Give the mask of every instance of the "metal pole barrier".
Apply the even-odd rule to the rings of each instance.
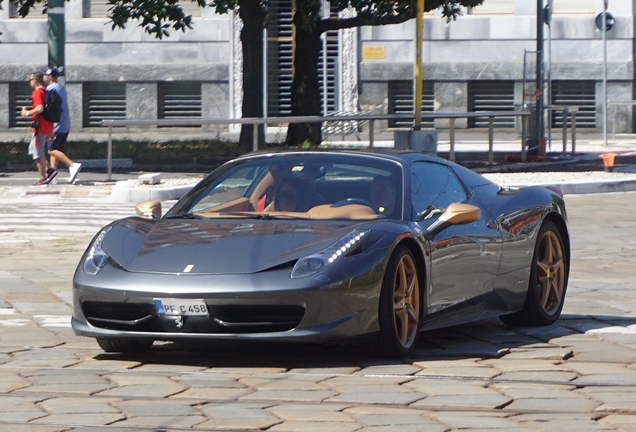
[[[449,157],[450,161],[455,162],[455,118],[450,118],[450,132],[449,130],[450,136],[450,152]]]
[[[112,178],[112,125],[108,125],[108,136],[107,157],[107,179],[109,182]]]
[[[613,141],[616,142],[616,122],[617,112],[617,108],[616,104],[612,104],[613,118],[612,128],[613,132]]]
[[[253,126],[253,151],[257,151],[258,149],[258,125],[259,124],[255,123],[251,126]]]
[[[571,114],[571,124],[572,144],[572,154],[576,154],[576,117],[577,113],[578,112],[574,111]]]
[[[521,119],[522,123],[522,127],[521,136],[522,141],[521,146],[521,161],[525,163],[527,159],[526,148],[527,126],[527,121],[528,117],[523,115]]]
[[[490,116],[489,119],[489,157],[488,155],[490,165],[494,164],[494,154],[493,150],[494,138],[494,130],[493,132],[494,124],[494,117]]]
[[[563,117],[562,132],[563,138],[562,136],[563,144],[562,155],[565,155],[567,151],[567,115],[569,111],[568,112],[567,108],[563,110]]]
[[[369,124],[369,148],[373,148],[374,144],[374,124],[375,120],[374,119],[370,119]]]

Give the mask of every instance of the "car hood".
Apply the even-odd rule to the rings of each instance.
[[[354,223],[350,221],[326,222],[291,220],[261,220],[169,219],[151,220],[132,217],[116,222],[103,240],[102,249],[118,264],[129,272],[211,274],[242,274],[259,272],[274,267],[291,263],[299,258],[323,249],[357,227],[366,226],[370,222]]]

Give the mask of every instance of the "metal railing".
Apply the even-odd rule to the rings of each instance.
[[[612,114],[613,118],[612,127],[612,133],[613,137],[612,140],[616,142],[616,131],[617,108],[618,105],[628,105],[635,106],[636,104],[636,100],[628,100],[626,101],[609,101],[607,102],[608,106],[612,106]]]
[[[579,107],[577,106],[550,105],[546,105],[545,109],[549,111],[550,119],[549,125],[552,125],[551,114],[552,111],[563,111],[562,132],[562,136],[563,146],[562,153],[564,156],[567,152],[567,116],[570,115],[571,122],[572,146],[572,153],[576,153],[576,117]],[[552,139],[552,134],[551,127],[548,127],[549,141],[551,145]]]
[[[314,123],[334,121],[334,116],[313,116],[311,117],[281,117],[259,118],[222,119],[138,120],[102,120],[102,126],[108,127],[107,174],[107,179],[111,181],[112,173],[112,139],[114,127],[139,126],[179,126],[249,124],[253,125],[254,130],[253,137],[253,150],[258,150],[258,125],[265,124]],[[526,110],[507,111],[470,112],[458,113],[422,113],[422,120],[429,119],[449,119],[450,151],[449,160],[455,161],[455,119],[487,117],[489,119],[488,136],[488,144],[489,164],[494,164],[494,117],[520,117],[522,121],[521,144],[521,160],[526,162],[526,147],[527,121],[530,111]],[[413,120],[414,116],[410,114],[361,115],[353,114],[349,115],[338,115],[337,121],[355,121],[368,123],[368,139],[370,148],[374,147],[375,122],[383,120]]]

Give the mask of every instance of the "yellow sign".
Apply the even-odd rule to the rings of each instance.
[[[386,59],[386,52],[385,47],[381,46],[366,46],[362,48],[362,55],[363,59]]]

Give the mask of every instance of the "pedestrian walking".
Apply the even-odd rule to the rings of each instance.
[[[47,85],[46,90],[47,92],[51,91],[56,93],[60,98],[62,102],[62,110],[59,122],[54,123],[53,139],[48,142],[49,163],[52,169],[57,170],[59,160],[69,167],[69,183],[74,183],[81,168],[81,163],[74,162],[65,154],[65,145],[69,135],[71,122],[67,95],[65,88],[58,82],[59,72],[58,68],[48,68],[44,74],[44,80]],[[57,178],[52,182],[57,184]]]
[[[29,153],[33,158],[36,163],[40,178],[35,184],[39,186],[47,186],[57,175],[57,170],[49,168],[45,155],[45,148],[48,139],[53,133],[53,123],[46,120],[41,114],[44,110],[46,99],[46,91],[44,85],[42,72],[33,72],[29,77],[30,86],[32,87],[32,108],[22,107],[21,112],[22,117],[32,116],[32,138],[29,147]]]

